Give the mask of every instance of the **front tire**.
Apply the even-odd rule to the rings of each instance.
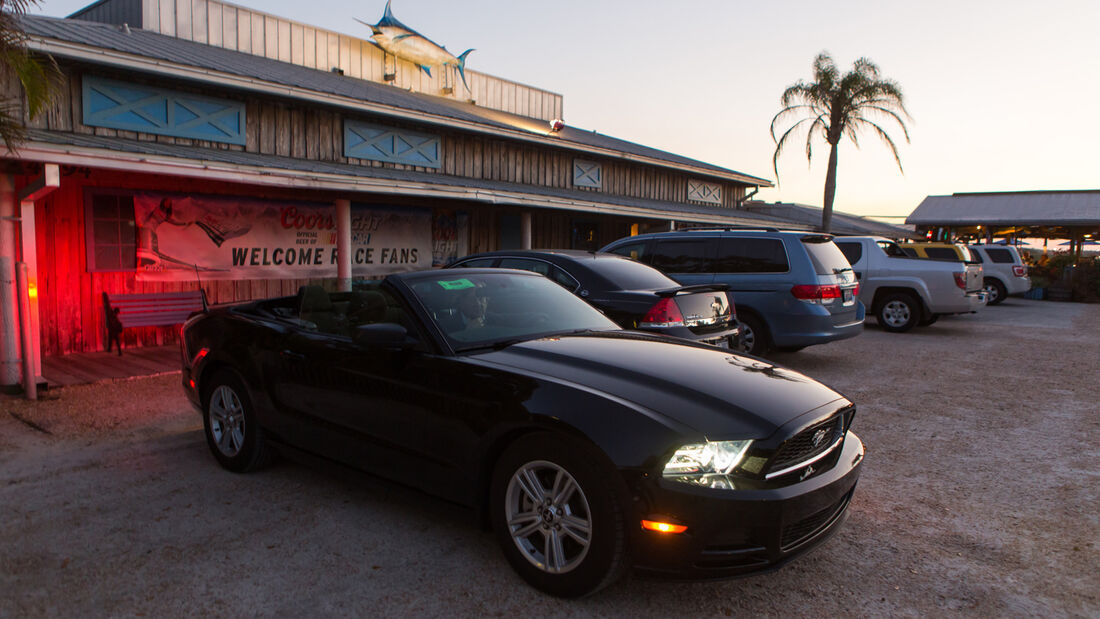
[[[594,593],[618,579],[627,565],[627,538],[623,502],[625,492],[617,473],[603,455],[577,440],[553,434],[537,434],[521,437],[504,451],[494,471],[490,495],[490,514],[494,532],[509,563],[530,585],[546,593],[563,598],[576,598]]]
[[[234,472],[247,472],[258,469],[268,462],[270,451],[257,420],[244,383],[233,371],[221,370],[212,376],[205,391],[203,414],[205,437],[212,454],[222,467]]]
[[[920,303],[912,296],[904,293],[895,293],[887,296],[882,300],[878,308],[877,315],[878,322],[883,329],[889,332],[907,332],[917,324],[921,311]]]
[[[998,280],[987,276],[983,281],[983,287],[988,296],[987,303],[990,306],[999,304],[1004,301],[1007,296],[1007,288]]]

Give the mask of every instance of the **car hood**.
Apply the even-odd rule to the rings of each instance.
[[[471,360],[521,372],[555,378],[626,401],[691,428],[712,440],[740,438],[764,439],[779,427],[808,412],[844,398],[839,393],[804,375],[757,358],[673,339],[630,333],[616,333],[553,337],[514,344],[502,350],[475,355]]]

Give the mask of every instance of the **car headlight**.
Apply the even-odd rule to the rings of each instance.
[[[735,441],[719,441],[685,445],[676,450],[664,467],[663,477],[674,480],[695,483],[715,475],[727,475],[742,461],[752,441],[748,440],[737,440]]]

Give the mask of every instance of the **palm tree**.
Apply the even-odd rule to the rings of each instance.
[[[39,4],[39,0],[0,0],[0,80],[9,85],[14,77],[18,79],[25,93],[28,116],[34,118],[50,103],[57,90],[60,71],[51,57],[35,57],[26,46],[27,37],[20,22],[30,6]],[[26,130],[23,118],[23,96],[0,98],[0,137],[9,151],[15,151],[26,138]]]
[[[907,142],[910,137],[902,117],[911,118],[905,108],[900,88],[894,81],[881,78],[879,68],[865,57],[857,60],[849,72],[841,76],[830,54],[822,51],[813,62],[814,82],[800,81],[786,89],[781,98],[782,109],[771,121],[771,134],[776,145],[772,164],[778,181],[778,157],[795,130],[809,122],[805,144],[807,160],[811,160],[813,137],[820,135],[831,146],[824,192],[821,230],[829,233],[836,187],[837,147],[842,137],[847,136],[858,148],[858,134],[869,128],[891,149],[899,168],[903,172],[896,145],[884,128],[877,123],[878,119],[892,119],[900,126]],[[780,138],[776,139],[776,125],[794,114],[804,116],[787,129]]]

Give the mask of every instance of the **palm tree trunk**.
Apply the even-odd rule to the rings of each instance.
[[[830,231],[836,187],[836,183],[838,148],[837,144],[831,144],[831,147],[824,190],[823,208],[821,230],[825,233],[829,233]]]

